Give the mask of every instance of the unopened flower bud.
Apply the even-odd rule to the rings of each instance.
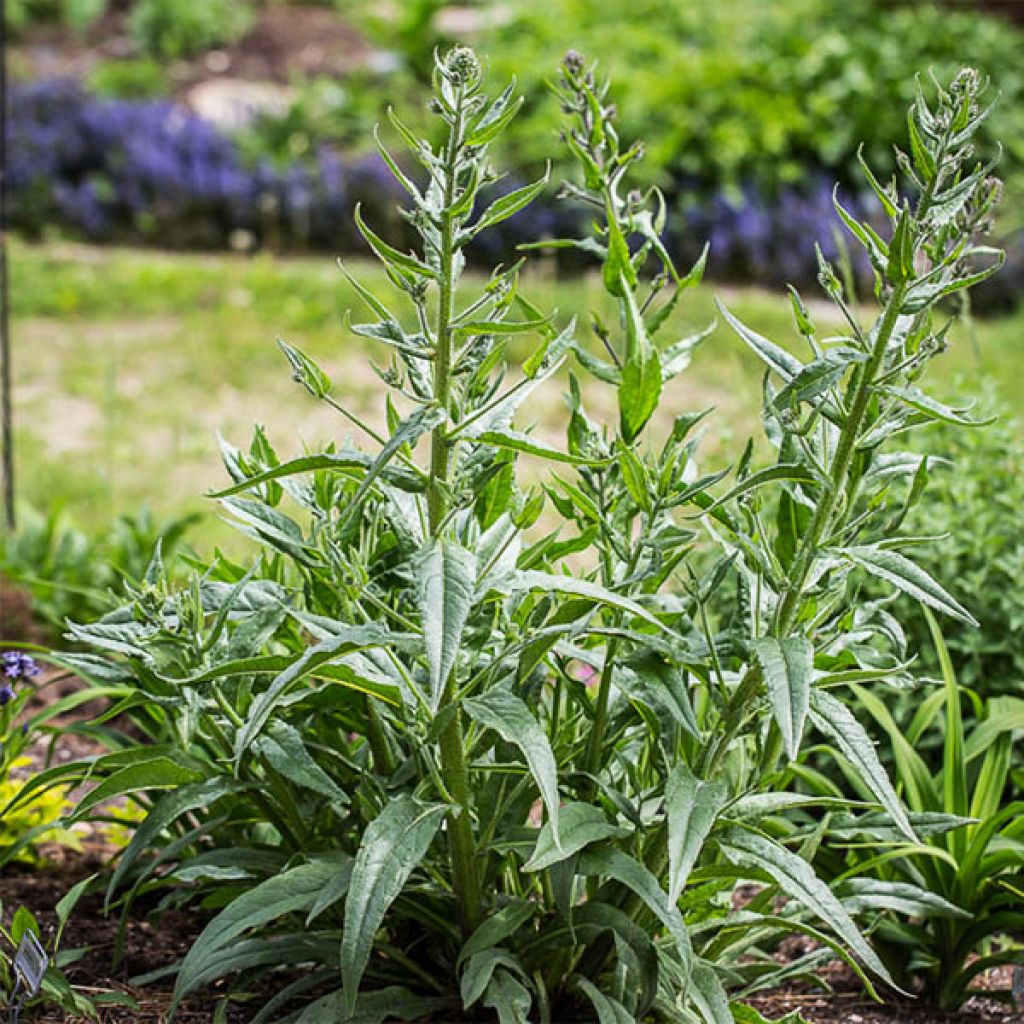
[[[573,74],[577,74],[582,71],[585,65],[585,61],[582,55],[574,49],[570,49],[565,55],[563,62],[564,66],[569,73]]]
[[[957,74],[952,83],[951,88],[954,94],[975,93],[979,90],[980,84],[980,76],[977,70],[969,67],[965,67]]]
[[[461,84],[471,84],[479,78],[481,70],[478,58],[470,48],[463,46],[459,46],[452,49],[448,54],[445,61],[447,69],[454,80]]]

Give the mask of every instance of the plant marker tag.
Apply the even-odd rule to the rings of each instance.
[[[32,931],[27,930],[23,935],[14,959],[13,968],[23,987],[23,995],[29,999],[37,994],[49,964],[49,957]]]

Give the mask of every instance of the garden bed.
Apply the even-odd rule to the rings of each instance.
[[[136,902],[133,915],[126,921],[121,958],[114,964],[119,923],[117,910],[105,915],[101,891],[82,898],[64,931],[63,949],[81,949],[84,955],[65,973],[73,986],[94,997],[102,993],[120,993],[134,1001],[135,1007],[105,1007],[102,1024],[165,1024],[174,994],[166,979],[143,987],[134,980],[169,967],[184,957],[207,921],[195,913],[168,911],[149,919],[144,899]],[[809,1024],[989,1024],[1015,1024],[1022,1015],[981,994],[985,988],[1009,989],[1011,981],[1009,967],[988,972],[977,986],[981,991],[957,1014],[945,1015],[908,1001],[874,1002],[846,966],[836,961],[819,972],[821,986],[804,983],[752,997],[747,1001],[770,1019],[798,1011]],[[71,887],[83,879],[107,871],[118,850],[103,831],[89,824],[80,831],[82,849],[79,853],[58,845],[45,848],[46,862],[38,868],[19,866],[0,872],[0,906],[26,905],[47,935],[56,925],[55,906]],[[183,1002],[175,1015],[176,1024],[198,1024],[212,1020],[213,1006],[227,985],[219,985]],[[51,757],[63,762],[101,752],[97,744],[72,732],[63,733]],[[50,674],[46,700],[56,700],[72,693],[78,684],[74,679]],[[783,964],[808,952],[814,945],[806,940],[786,940],[776,955]],[[68,1023],[67,1016],[44,1010],[30,1019],[35,1024]],[[244,1006],[233,1006],[227,1018],[228,1024],[243,1024],[249,1019]],[[99,709],[87,707],[58,723],[65,727],[87,718]],[[47,751],[41,742],[32,750],[36,766],[42,768]]]
[[[74,985],[90,993],[118,991],[135,999],[139,1009],[113,1008],[105,1010],[102,1024],[165,1024],[172,993],[166,982],[143,988],[132,984],[132,978],[169,966],[185,955],[204,922],[185,912],[165,912],[157,924],[138,917],[127,921],[123,957],[118,968],[112,966],[118,924],[116,915],[103,916],[101,895],[83,898],[65,933],[65,948],[87,948],[86,955],[66,972]],[[968,1002],[960,1013],[946,1015],[906,1002],[892,1002],[881,1006],[869,999],[846,968],[838,967],[821,972],[833,991],[802,985],[749,999],[769,1020],[797,1010],[810,1024],[956,1024],[1015,1024],[1022,1015],[979,995]],[[64,864],[40,871],[9,873],[0,878],[0,903],[27,905],[45,928],[54,924],[53,906],[74,883],[104,867],[93,857],[68,859]],[[213,1001],[220,995],[215,988],[207,996],[184,1001],[175,1018],[176,1024],[206,1024],[212,1019]],[[64,1016],[46,1011],[31,1019],[33,1024],[69,1023]],[[244,1007],[234,1007],[228,1017],[229,1024],[243,1024],[248,1019]],[[997,978],[988,978],[1003,987],[1009,987],[1008,968]]]

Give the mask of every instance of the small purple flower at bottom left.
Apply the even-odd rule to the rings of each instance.
[[[40,668],[34,658],[19,651],[6,651],[0,657],[0,666],[2,666],[4,688],[10,688],[10,684],[19,680],[29,679],[39,674]]]

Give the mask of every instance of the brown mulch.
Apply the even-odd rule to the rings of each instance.
[[[747,1000],[770,1020],[797,1011],[811,1024],[955,1024],[1023,1024],[1024,1014],[982,994],[972,997],[959,1012],[945,1014],[908,999],[886,995],[884,1005],[880,1005],[865,994],[857,979],[844,965],[835,964],[819,972],[829,982],[832,992],[797,988],[756,995]],[[996,988],[1010,989],[1010,968],[988,973],[985,983]]]
[[[326,6],[273,4],[257,10],[248,31],[238,40],[219,49],[174,62],[167,69],[176,91],[182,91],[202,81],[222,77],[289,84],[299,76],[342,77],[356,69],[373,65],[376,49],[346,18]],[[59,24],[33,25],[13,41],[10,48],[11,66],[15,74],[31,77],[82,77],[101,61],[138,57],[128,26],[124,6],[113,5],[83,36]]]
[[[102,894],[84,896],[70,919],[61,944],[64,950],[83,949],[85,955],[64,972],[77,989],[90,996],[114,992],[129,996],[138,1005],[103,1007],[99,1024],[167,1024],[174,977],[158,981],[143,989],[133,985],[130,979],[171,965],[183,957],[202,927],[202,919],[181,911],[165,911],[156,922],[134,917],[127,922],[122,956],[117,966],[113,965],[119,923],[117,912],[104,917]],[[26,905],[39,921],[44,938],[52,935],[56,922],[54,907],[67,890],[81,878],[104,869],[103,863],[86,858],[57,869],[25,871],[0,877],[0,902],[10,912],[19,905]],[[210,1024],[219,994],[216,986],[203,995],[183,1001],[175,1015],[175,1024]],[[26,1024],[70,1024],[71,1019],[52,1009],[42,1008],[27,1019]],[[232,1007],[227,1014],[228,1024],[245,1024],[253,1015],[243,1007]]]

